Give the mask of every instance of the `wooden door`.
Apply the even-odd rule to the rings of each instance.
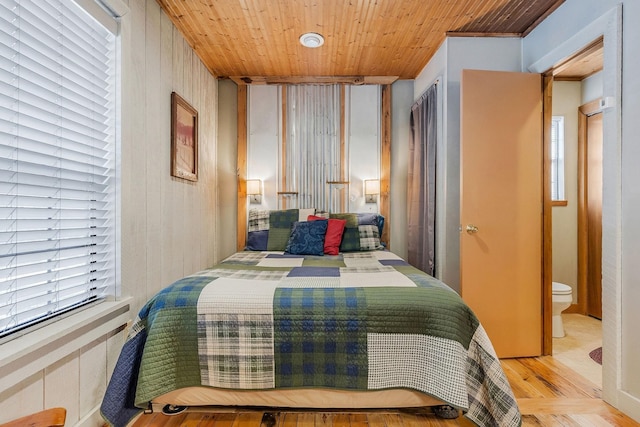
[[[586,270],[587,292],[587,315],[602,319],[602,216],[602,113],[587,116],[587,127],[586,150],[587,156],[586,177],[587,245],[587,266]]]
[[[543,205],[542,90],[541,76],[537,74],[470,70],[463,70],[461,85],[461,251],[461,295],[474,311],[486,330],[499,357],[523,357],[540,355],[542,351],[542,212]]]

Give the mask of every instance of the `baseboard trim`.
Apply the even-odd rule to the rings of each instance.
[[[570,306],[565,310],[561,313],[570,314],[584,314],[580,308],[581,307],[577,304],[573,304]]]
[[[639,398],[619,389],[618,391],[618,404],[617,408],[624,413],[635,420],[635,421],[640,422],[640,398]]]

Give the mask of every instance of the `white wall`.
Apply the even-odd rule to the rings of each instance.
[[[408,256],[407,247],[407,214],[406,210],[407,202],[408,167],[409,162],[410,116],[411,109],[413,102],[414,80],[401,80],[393,83],[391,90],[391,155],[390,212],[390,251],[406,260]]]
[[[278,209],[278,202],[277,191],[283,191],[278,189],[278,183],[280,179],[278,168],[278,155],[280,147],[281,121],[281,107],[279,86],[273,85],[249,85],[248,89],[247,114],[247,179],[261,179],[263,184],[263,192],[261,204],[250,204],[248,209]]]
[[[217,259],[221,260],[236,252],[237,219],[238,215],[237,206],[237,98],[238,93],[237,86],[231,79],[218,80],[218,136],[217,175],[218,203],[219,207],[216,218],[216,231],[215,236]]]
[[[363,85],[348,87],[349,99],[347,116],[349,157],[349,179],[350,183],[349,190],[349,212],[379,212],[379,205],[375,203],[365,203],[364,190],[364,179],[380,179],[380,113],[381,109],[380,104],[381,91],[380,86],[372,85]]]
[[[132,318],[150,296],[177,279],[212,264],[217,260],[215,244],[215,218],[219,209],[216,204],[216,171],[217,83],[154,0],[128,0],[129,10],[122,19],[121,196],[121,273],[122,295],[132,296],[131,313]],[[0,423],[53,406],[64,406],[68,411],[66,425],[99,426],[103,424],[97,410],[124,339],[123,327],[114,327],[111,331],[94,337],[90,342],[54,361],[50,365],[11,388],[0,392]],[[175,90],[199,111],[199,179],[196,184],[170,177],[170,95]],[[63,348],[78,337],[69,337]]]
[[[459,217],[460,155],[460,90],[461,70],[466,69],[475,69],[505,71],[520,71],[520,40],[516,38],[498,38],[457,37],[446,40],[434,57],[416,79],[414,89],[415,100],[439,77],[442,81],[443,100],[441,144],[438,148],[438,158],[436,214],[436,270],[437,277],[459,292],[460,287],[459,234],[460,221]]]
[[[602,97],[603,95],[603,75],[602,71],[594,74],[583,80],[581,86],[581,104],[585,104],[589,102]]]
[[[577,286],[577,269],[578,265],[577,248],[578,180],[578,109],[581,104],[581,82],[571,81],[560,81],[553,84],[552,112],[553,116],[563,116],[564,118],[565,194],[566,206],[552,206],[552,281],[564,283],[572,287],[573,302],[577,303],[578,299]]]

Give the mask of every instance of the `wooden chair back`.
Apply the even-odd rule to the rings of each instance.
[[[45,410],[2,424],[0,424],[0,427],[62,427],[65,425],[66,415],[66,409],[58,407]]]

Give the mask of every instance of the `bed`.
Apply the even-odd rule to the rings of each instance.
[[[418,407],[446,404],[463,411],[467,418],[481,426],[518,426],[522,422],[516,401],[484,329],[458,294],[440,281],[415,268],[391,252],[383,249],[378,239],[382,218],[377,218],[358,234],[357,250],[343,250],[348,228],[361,229],[362,222],[372,222],[371,217],[348,214],[330,216],[345,227],[334,254],[326,253],[329,220],[306,221],[306,212],[290,210],[289,232],[271,232],[280,226],[286,230],[288,223],[268,220],[259,225],[250,221],[249,234],[264,226],[270,230],[247,243],[253,249],[233,254],[219,264],[179,280],[159,292],[145,304],[131,328],[104,397],[101,413],[110,426],[125,426],[136,414],[154,404],[181,406],[209,405],[314,408],[367,408]],[[293,247],[296,228],[302,231],[302,246],[314,240],[314,233],[323,236],[323,250]],[[287,241],[283,250],[265,250],[277,239]]]

